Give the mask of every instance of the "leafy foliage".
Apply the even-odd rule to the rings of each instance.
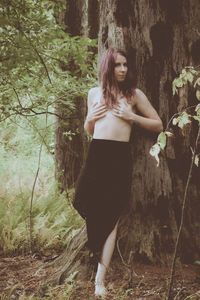
[[[0,182],[0,241],[0,254],[4,255],[26,253],[29,251],[29,214],[30,198],[33,180],[34,175],[37,163],[37,149],[38,145],[37,140],[31,140],[31,135],[24,134],[23,139],[18,145],[15,142],[15,136],[11,137],[5,144],[1,143],[0,148],[1,159]],[[35,192],[35,199],[33,207],[34,226],[33,234],[34,250],[41,253],[48,255],[62,250],[66,244],[70,236],[74,234],[82,221],[81,219],[71,207],[70,195],[62,194],[58,191],[57,184],[54,179],[54,163],[52,155],[43,150],[42,156],[41,169]],[[14,133],[19,137],[24,128],[18,127],[18,131]],[[25,133],[32,131],[28,127]],[[24,146],[24,151],[22,151],[22,143]],[[27,143],[31,147],[26,147]]]
[[[191,84],[196,91],[196,97],[199,102],[200,100],[200,72],[196,69],[192,67],[185,67],[182,71],[178,78],[175,78],[172,85],[173,92],[173,96],[175,93],[179,94],[179,90],[187,84]],[[200,126],[200,103],[196,105],[194,110],[196,114],[192,115],[187,112],[190,107],[185,109],[183,112],[178,113],[173,116],[167,126],[167,129],[171,123],[175,126],[177,125],[179,128],[183,129],[185,125],[190,124],[192,119],[193,119],[197,121],[199,126]],[[157,162],[157,166],[159,166],[159,153],[164,149],[166,145],[167,139],[166,137],[170,137],[174,134],[170,132],[166,130],[166,131],[160,133],[157,139],[157,142],[151,148],[149,154],[155,158]],[[199,162],[200,153],[199,153],[195,155],[194,163],[198,168]]]
[[[0,83],[0,95],[1,99],[0,112],[0,121],[13,115],[32,116],[48,112],[52,114],[55,103],[63,103],[69,107],[69,112],[73,105],[73,97],[86,97],[87,93],[89,87],[94,85],[96,81],[96,58],[93,53],[88,50],[88,46],[96,47],[96,42],[85,37],[71,37],[63,30],[65,26],[57,24],[54,15],[54,10],[56,6],[54,1],[48,1],[12,0],[8,1],[2,0],[0,28],[1,37],[0,42],[0,48],[1,52],[0,61],[1,74]]]
[[[40,251],[46,251],[51,249],[60,250],[66,243],[69,236],[73,234],[81,220],[71,208],[70,195],[59,194],[54,177],[53,145],[54,141],[53,131],[55,106],[64,104],[65,110],[65,118],[69,118],[74,106],[74,101],[78,96],[85,100],[89,88],[96,85],[97,63],[96,55],[88,49],[96,47],[96,41],[85,37],[70,37],[66,32],[66,26],[58,23],[61,14],[67,2],[63,0],[57,2],[53,1],[21,0],[1,0],[0,17],[0,95],[1,99],[0,108],[0,160],[1,164],[0,171],[1,182],[0,187],[0,252],[5,254],[12,253],[22,253],[28,251],[29,235],[29,208],[31,191],[38,161],[38,154],[41,142],[45,145],[43,149],[39,176],[34,195],[33,215],[34,225],[33,235],[35,250]],[[76,133],[66,132],[67,139]]]

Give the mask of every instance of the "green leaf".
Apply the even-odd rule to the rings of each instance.
[[[177,126],[178,120],[177,118],[173,118],[172,123],[175,127],[176,124]]]
[[[197,84],[199,87],[200,85],[200,77],[195,81],[194,86],[195,89]]]
[[[196,155],[195,156],[194,164],[198,167],[199,165],[199,157],[200,156]]]
[[[184,78],[179,78],[181,77],[174,79],[173,84],[172,82],[173,91],[173,95],[178,91],[177,88],[184,86],[186,84],[186,80],[185,82]]]
[[[174,135],[174,134],[168,131],[165,131],[166,136],[169,137],[173,137]]]
[[[195,109],[195,110],[197,114],[197,116],[200,116],[200,104],[198,104]]]
[[[197,90],[196,92],[196,96],[199,101],[200,101],[200,90]]]
[[[161,132],[158,137],[157,140],[157,142],[161,149],[164,150],[164,149],[166,145],[166,134],[163,132]]]
[[[200,116],[193,116],[193,118],[199,122],[199,127],[200,125]]]
[[[151,156],[152,156],[156,159],[157,163],[157,168],[159,165],[159,156],[158,156],[160,152],[161,148],[160,149],[160,144],[159,146],[157,142],[156,144],[154,144],[151,148],[149,152]]]
[[[178,118],[174,118],[173,121],[173,125],[176,125],[177,124],[179,128],[183,129],[182,128],[187,124],[192,122],[191,121],[189,118],[191,116],[184,111]]]

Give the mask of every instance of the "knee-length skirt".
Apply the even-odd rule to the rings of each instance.
[[[88,246],[93,253],[100,253],[105,242],[108,236],[114,228],[121,214],[128,208],[130,197],[132,168],[130,142],[100,139],[93,139],[90,143],[86,160],[84,165],[82,168],[75,186],[75,195],[73,205],[78,212],[86,221],[88,241]]]

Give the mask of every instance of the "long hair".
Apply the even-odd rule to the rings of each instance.
[[[130,67],[130,63],[126,53],[122,50],[118,48],[109,48],[103,53],[99,69],[99,79],[105,104],[107,107],[111,108],[117,103],[117,99],[118,95],[122,93],[124,97],[126,97],[128,103],[129,103],[131,102],[131,98],[133,95],[135,91],[135,82],[132,71]],[[128,70],[127,73],[125,80],[122,82],[118,83],[114,76],[115,60],[117,56],[117,54],[119,54],[125,57],[127,61]]]

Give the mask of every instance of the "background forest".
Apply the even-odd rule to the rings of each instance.
[[[1,123],[1,141],[0,145],[1,157],[1,186],[0,191],[1,195],[0,224],[1,231],[0,242],[1,255],[28,253],[30,249],[30,213],[33,218],[32,247],[31,251],[42,251],[47,248],[61,250],[67,241],[66,236],[70,230],[75,230],[80,220],[76,222],[75,217],[69,203],[68,197],[58,191],[57,183],[54,177],[54,143],[55,105],[64,104],[69,111],[73,109],[73,99],[78,96],[83,98],[87,96],[88,86],[95,85],[96,75],[96,61],[93,54],[87,50],[87,46],[95,47],[96,43],[88,38],[72,38],[64,31],[66,27],[58,24],[54,15],[59,13],[64,8],[64,1],[57,5],[52,1],[6,1],[2,1],[1,16],[1,101],[0,109]],[[66,139],[70,139],[75,132],[69,131],[64,132]]]
[[[171,299],[199,299],[199,253],[200,247],[199,232],[200,228],[199,213],[199,142],[195,145],[199,121],[199,108],[194,109],[198,105],[200,87],[199,74],[200,54],[199,3],[186,0],[182,1],[154,1],[114,0],[110,1],[52,0],[0,0],[0,187],[0,273],[2,284],[0,283],[0,299],[39,299],[46,297],[50,299],[93,299],[92,272],[89,268],[86,281],[74,281],[73,279],[81,269],[59,270],[56,281],[65,285],[53,288],[46,283],[48,276],[54,279],[54,272],[39,276],[36,271],[43,266],[44,261],[52,260],[63,252],[72,240],[85,241],[83,221],[72,208],[73,188],[85,155],[90,137],[83,133],[83,123],[86,112],[86,102],[88,90],[98,84],[97,73],[98,57],[108,46],[116,46],[124,48],[132,59],[133,67],[137,74],[137,83],[152,101],[163,121],[166,130],[170,131],[175,137],[169,140],[166,133],[157,140],[157,136],[147,134],[135,127],[133,143],[134,167],[132,194],[134,195],[130,215],[121,226],[120,241],[126,262],[115,252],[118,268],[113,264],[116,277],[115,287],[111,283],[109,287],[111,299],[166,299],[170,268],[178,231],[181,221],[181,211],[191,158],[191,149],[195,150],[193,175],[190,179],[189,196],[190,203],[186,208],[185,220],[178,258],[183,264],[180,268]],[[152,155],[160,158],[160,165],[157,169],[155,160],[147,154],[155,142],[158,148]],[[132,286],[133,274],[130,252],[134,255],[134,267],[139,274]],[[27,272],[13,275],[11,265],[16,269],[30,267]],[[81,266],[85,250],[83,246],[83,253],[78,258]],[[182,69],[187,65],[195,66],[181,73]],[[172,81],[182,74],[174,83],[174,97],[172,89]],[[169,123],[174,114],[177,114],[174,123]],[[191,123],[190,118],[194,113],[196,117]],[[26,274],[31,273],[31,280]],[[142,274],[146,274],[146,282]],[[193,110],[185,109],[192,106]],[[63,273],[66,278],[61,280]],[[63,260],[57,263],[63,265]],[[8,277],[14,278],[9,282]],[[67,255],[71,252],[67,249]]]

